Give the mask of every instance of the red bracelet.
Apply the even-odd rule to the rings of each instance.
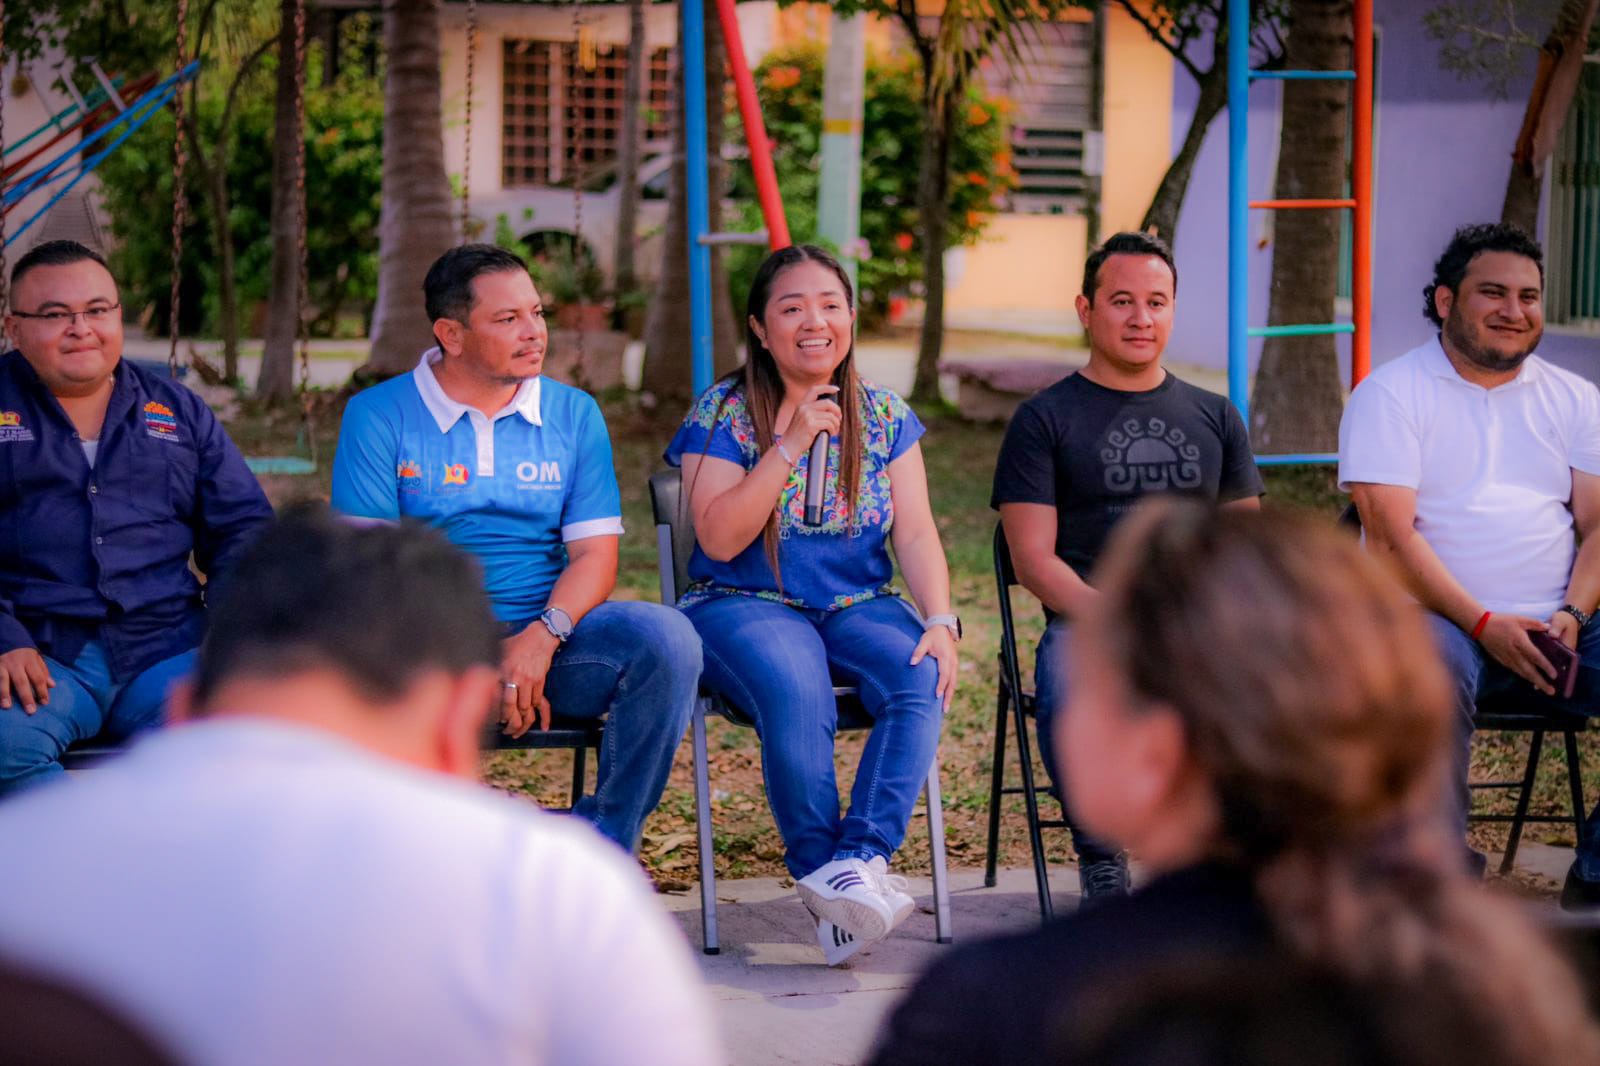
[[[1486,610],[1471,631],[1470,636],[1473,641],[1477,641],[1480,637],[1488,622],[1491,616],[1492,612]]]

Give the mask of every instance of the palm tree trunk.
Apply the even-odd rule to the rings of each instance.
[[[269,297],[262,360],[255,392],[258,399],[270,403],[283,403],[292,397],[294,354],[301,313],[299,277],[300,243],[302,236],[301,216],[304,209],[304,188],[295,164],[295,145],[303,142],[304,134],[296,107],[298,69],[295,42],[295,0],[282,0],[279,37],[270,226],[272,248]]]
[[[384,142],[379,240],[379,276],[369,361],[359,372],[367,376],[391,376],[411,369],[421,351],[432,344],[431,329],[421,302],[422,279],[431,263],[455,242],[452,201],[444,164],[440,83],[439,0],[383,0],[384,42],[387,66],[384,95]]]
[[[1600,0],[1565,0],[1541,49],[1530,98],[1515,146],[1502,212],[1502,221],[1517,225],[1530,234],[1536,232],[1545,169],[1575,95],[1582,71],[1590,31],[1600,7]]]
[[[954,134],[957,102],[965,91],[960,83],[948,86],[941,97],[935,91],[929,66],[925,61],[923,85],[924,129],[917,194],[918,210],[922,225],[922,251],[924,306],[923,322],[911,399],[921,402],[938,401],[938,362],[942,351],[945,286],[943,265],[949,230],[950,144]]]
[[[1256,376],[1250,427],[1255,448],[1262,454],[1332,451],[1336,447],[1342,397],[1333,335],[1268,338]],[[1284,84],[1282,127],[1275,195],[1280,198],[1338,198],[1342,193],[1346,164],[1348,85],[1338,81],[1300,80]],[[1330,323],[1333,319],[1338,277],[1339,215],[1333,210],[1287,210],[1275,216],[1276,240],[1272,258],[1269,325]],[[1292,0],[1285,63],[1288,69],[1349,69],[1353,36],[1351,0]]]
[[[652,292],[645,325],[646,356],[641,387],[669,411],[684,407],[692,400],[687,202],[683,104],[686,94],[680,91],[674,137],[674,157],[670,178],[668,213],[662,248],[663,259],[657,285]],[[708,118],[709,224],[714,232],[720,227],[722,178],[721,148],[725,113],[726,72],[722,39],[718,18],[705,18],[705,44]],[[738,331],[719,248],[712,248],[713,361],[715,374],[725,373],[737,364]]]
[[[631,293],[636,284],[635,247],[637,238],[638,178],[643,102],[643,89],[647,55],[645,35],[644,0],[628,0],[630,24],[618,158],[619,203],[614,256],[614,290],[618,299],[614,326],[621,329],[624,312],[622,299]]]
[[[1225,40],[1218,35],[1217,55],[1212,65],[1198,81],[1199,96],[1181,147],[1166,171],[1141,222],[1141,229],[1147,232],[1153,230],[1170,245],[1174,245],[1180,214],[1193,169],[1211,124],[1226,105],[1227,87],[1227,73]]]

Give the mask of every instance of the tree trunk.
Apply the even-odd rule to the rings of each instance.
[[[1147,232],[1153,230],[1170,245],[1174,246],[1180,214],[1193,169],[1211,124],[1226,105],[1227,89],[1227,70],[1225,42],[1221,35],[1212,66],[1198,81],[1199,97],[1182,145],[1163,177],[1141,222],[1141,229]]]
[[[219,291],[219,323],[223,345],[224,375],[230,383],[239,377],[238,360],[239,334],[235,255],[233,242],[226,171],[226,130],[222,130],[215,148],[208,180],[219,259],[218,287]]]
[[[1561,129],[1573,101],[1582,72],[1590,31],[1600,7],[1600,0],[1565,0],[1541,49],[1530,98],[1514,149],[1502,212],[1502,221],[1517,225],[1531,235],[1536,232],[1545,166],[1554,150]]]
[[[645,327],[646,355],[642,386],[666,409],[686,408],[692,399],[688,259],[688,227],[683,103],[686,94],[679,91],[674,137],[674,159],[670,177],[668,213],[662,248],[663,261],[657,285],[652,292]],[[721,191],[724,187],[721,151],[725,109],[726,74],[722,38],[717,18],[705,19],[710,229],[719,230],[721,215]],[[713,368],[718,376],[737,366],[738,329],[719,248],[712,248]]]
[[[1249,427],[1256,450],[1262,454],[1334,451],[1343,400],[1333,335],[1268,338],[1257,373]],[[1342,195],[1346,166],[1348,84],[1336,81],[1298,80],[1284,83],[1281,141],[1275,195],[1280,198],[1337,198]],[[1321,324],[1333,321],[1338,275],[1339,213],[1332,210],[1285,210],[1275,216],[1276,240],[1272,256],[1269,325]],[[1285,63],[1288,69],[1349,69],[1353,36],[1351,0],[1292,0]]]
[[[647,55],[644,13],[644,0],[628,0],[630,24],[618,158],[619,201],[614,260],[614,289],[616,301],[614,328],[623,328],[624,304],[636,285],[635,248],[637,239],[638,179],[645,70],[648,62]]]
[[[383,0],[384,42],[387,64],[384,92],[384,139],[381,210],[379,228],[379,274],[369,361],[359,373],[369,376],[391,376],[412,369],[422,351],[434,343],[421,296],[422,282],[429,265],[455,242],[453,203],[444,165],[440,76],[440,0]]]
[[[305,207],[303,183],[298,181],[295,145],[303,144],[304,134],[296,107],[298,69],[295,43],[294,0],[282,0],[279,32],[270,229],[272,249],[269,298],[260,371],[256,385],[256,397],[270,403],[280,403],[292,398],[295,345],[301,316],[299,276],[301,219]]]
[[[954,134],[957,102],[964,94],[964,85],[959,82],[948,87],[941,100],[936,97],[928,67],[924,62],[924,126],[917,195],[918,212],[922,227],[922,243],[924,314],[911,399],[920,402],[939,401],[938,362],[941,354],[944,328],[944,259],[949,229],[950,144]]]

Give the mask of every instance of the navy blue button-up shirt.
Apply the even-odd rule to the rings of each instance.
[[[90,468],[74,425],[20,353],[0,355],[0,653],[29,645],[70,666],[88,640],[103,641],[116,681],[127,680],[156,662],[199,645],[204,629],[203,588],[189,567],[189,558],[213,582],[227,571],[249,539],[273,516],[269,503],[236,447],[204,402],[187,388],[123,361],[118,364],[94,467]]]

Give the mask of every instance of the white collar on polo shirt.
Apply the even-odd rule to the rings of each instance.
[[[437,381],[431,365],[444,358],[441,351],[436,345],[424,353],[414,373],[418,391],[425,405],[434,418],[441,432],[448,432],[463,415],[482,414],[472,408],[449,397]],[[521,415],[529,424],[542,427],[541,407],[542,377],[536,376],[522,382],[510,403],[494,415],[492,421],[514,414]]]
[[[1436,333],[1432,343],[1426,351],[1426,366],[1434,376],[1456,381],[1463,385],[1488,392],[1497,392],[1506,388],[1535,382],[1541,371],[1541,363],[1535,357],[1537,353],[1530,353],[1521,365],[1515,377],[1491,390],[1466,379],[1458,372],[1443,346],[1441,334]]]

